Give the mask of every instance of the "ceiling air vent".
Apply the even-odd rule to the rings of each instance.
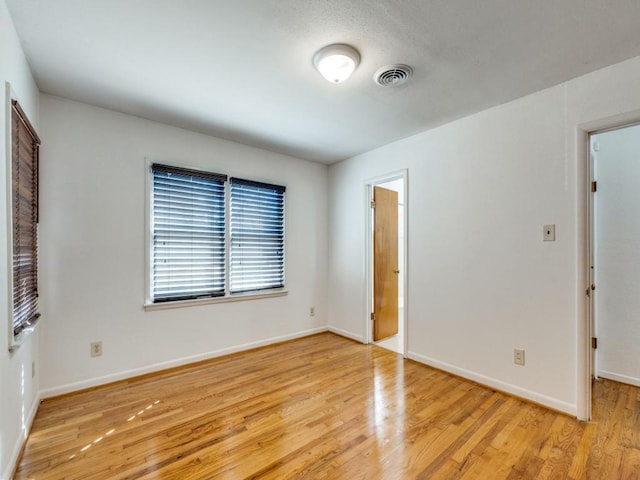
[[[396,87],[404,84],[411,77],[413,70],[410,66],[402,64],[391,65],[385,66],[377,70],[374,75],[374,81],[379,85],[387,87]]]

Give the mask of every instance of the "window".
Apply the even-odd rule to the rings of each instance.
[[[225,176],[154,164],[152,168],[153,176],[153,295],[154,302],[191,299],[209,296],[225,295]]]
[[[230,296],[284,288],[284,187],[237,178],[227,179],[226,175],[156,164],[151,165],[152,176],[151,231],[151,281],[150,294],[152,303]]]
[[[239,293],[274,288],[284,287],[284,187],[232,178],[231,183],[231,259],[230,263],[231,293]]]
[[[40,315],[38,312],[37,239],[38,207],[38,194],[39,138],[17,101],[12,100],[11,135],[12,216],[12,256],[13,278],[12,299],[13,313],[12,317],[13,345],[17,338],[35,324]]]

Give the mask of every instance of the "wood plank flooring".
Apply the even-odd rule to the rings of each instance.
[[[115,480],[154,479],[426,479],[640,479],[640,389],[602,380],[595,384],[594,422],[588,424],[438,371],[375,346],[367,346],[327,333],[208,361],[188,367],[42,402],[14,479],[106,479]]]

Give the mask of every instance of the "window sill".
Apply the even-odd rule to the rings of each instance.
[[[278,290],[229,295],[222,297],[213,297],[189,300],[172,301],[157,303],[144,303],[144,311],[150,311],[170,309],[204,305],[261,299],[275,297],[285,296],[289,293],[287,289],[278,289]]]
[[[20,347],[27,339],[36,329],[38,327],[40,318],[38,318],[28,327],[23,330],[19,335],[15,336],[11,336],[9,341],[10,343],[8,349],[11,354],[15,353]]]

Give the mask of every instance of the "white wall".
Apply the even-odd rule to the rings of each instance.
[[[0,337],[0,478],[8,479],[33,416],[38,402],[37,385],[37,378],[31,379],[31,362],[36,361],[36,373],[39,369],[37,349],[38,343],[38,332],[33,333],[13,355],[8,352],[9,337],[9,309],[7,292],[10,292],[9,275],[10,264],[7,252],[9,238],[7,228],[12,223],[7,211],[7,185],[6,170],[8,161],[6,147],[9,140],[6,134],[7,130],[5,82],[10,82],[14,92],[34,126],[39,130],[38,106],[39,94],[26,61],[4,0],[0,0],[0,293],[0,310],[1,314]]]
[[[361,337],[366,322],[364,269],[365,199],[363,192],[365,180],[408,167],[408,329],[410,357],[570,413],[585,417],[583,365],[586,360],[586,213],[586,155],[584,151],[584,129],[625,118],[640,117],[640,58],[636,58],[344,161],[330,167],[330,218],[329,327]],[[542,242],[542,225],[556,223],[556,242]],[[526,349],[526,367],[513,364],[513,348]]]
[[[603,133],[592,138],[599,145],[594,153],[595,172],[598,188],[595,198],[596,208],[595,231],[596,301],[597,371],[599,376],[640,386],[640,320],[638,316],[640,309],[640,241],[640,125]]]
[[[41,112],[43,142],[41,168],[41,265],[42,300],[46,308],[41,334],[41,385],[43,397],[171,365],[196,360],[239,348],[326,329],[327,275],[328,167],[257,149],[52,96],[42,95]],[[145,156],[161,162],[177,161],[192,167],[286,185],[286,275],[290,294],[282,297],[155,311],[144,311]],[[100,339],[103,343],[103,356],[90,359],[89,343]],[[309,306],[316,306],[315,317],[309,317]]]

